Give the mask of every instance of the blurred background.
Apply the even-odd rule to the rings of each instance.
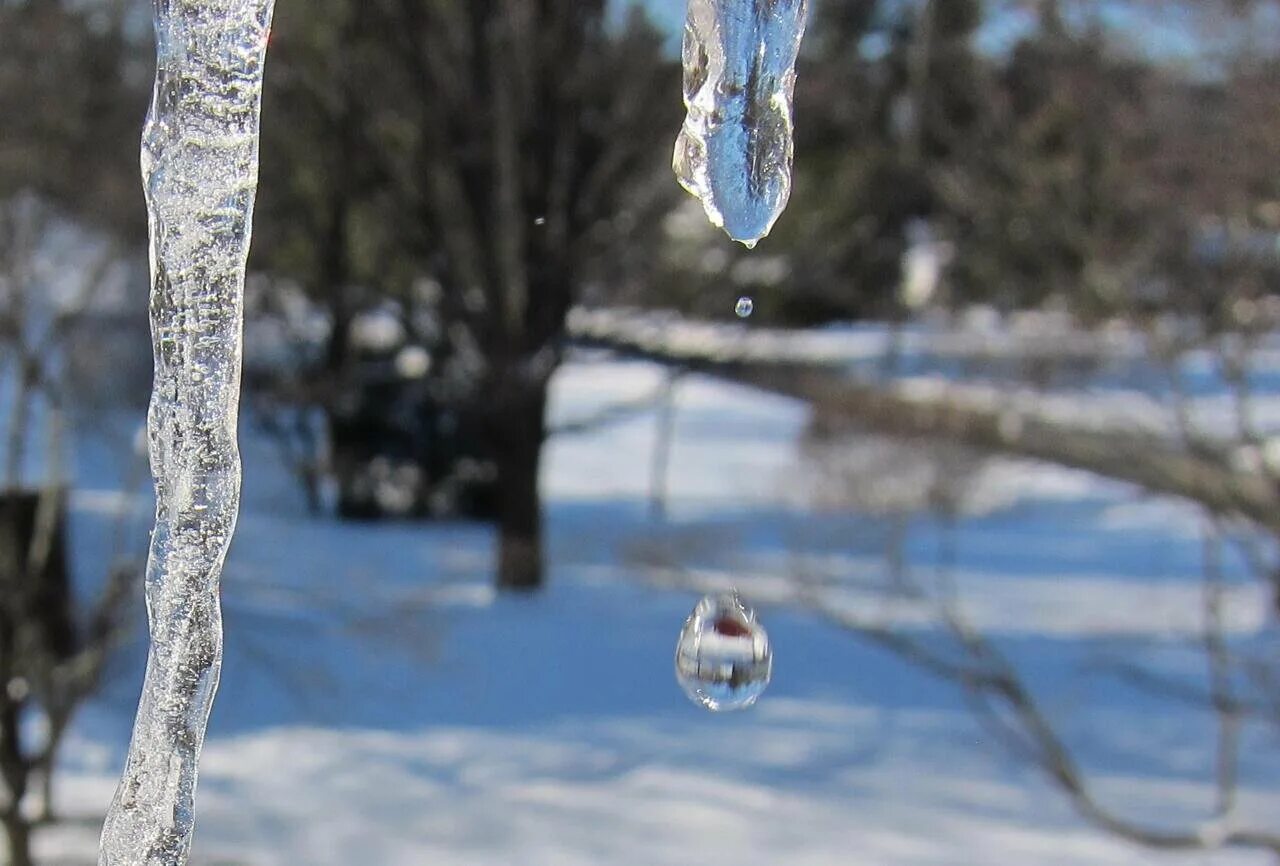
[[[227,653],[202,768],[194,864],[740,864],[1275,864],[1280,856],[1280,307],[1280,1],[1244,0],[814,0],[797,81],[795,195],[773,234],[750,253],[715,231],[669,170],[681,116],[679,0],[279,0],[268,60],[255,240],[247,290],[243,511],[223,582]],[[89,864],[124,755],[147,648],[140,575],[153,504],[142,429],[150,382],[145,221],[136,154],[153,71],[149,5],[139,0],[0,0],[0,816],[10,864]],[[732,587],[757,609],[775,645],[774,684],[751,712],[711,715],[687,703],[672,677],[674,638],[699,596]]]

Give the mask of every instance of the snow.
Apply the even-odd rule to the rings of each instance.
[[[1108,864],[1207,862],[1202,859],[1147,855],[1079,827],[1067,810],[1039,782],[963,756],[969,750],[931,714],[850,709],[827,704],[764,699],[750,729],[727,735],[709,725],[568,724],[532,733],[443,728],[409,734],[300,728],[210,742],[204,758],[197,857],[201,862],[347,864],[472,866],[513,862],[553,866],[631,863],[677,866],[701,862],[832,864],[850,862],[909,864],[975,863]],[[65,786],[83,796],[76,811],[93,809],[94,777],[72,777]],[[1169,796],[1168,784],[1153,792],[1122,780],[1112,795]],[[1211,862],[1227,864],[1264,862],[1247,856],[1218,854]],[[73,856],[75,843],[70,833],[49,856]],[[1198,792],[1179,790],[1178,799],[1193,800]]]
[[[1174,856],[1135,847],[1089,827],[1038,773],[1013,759],[970,714],[958,691],[796,605],[794,575],[826,581],[839,609],[928,635],[923,610],[886,606],[868,587],[883,572],[882,517],[813,509],[802,405],[694,375],[678,382],[666,521],[648,518],[649,462],[657,424],[651,411],[551,441],[544,465],[552,567],[548,590],[532,599],[498,597],[488,584],[492,537],[472,525],[360,524],[308,518],[268,444],[244,426],[244,511],[223,584],[227,642],[223,682],[203,757],[192,863],[258,866],[544,864],[551,866],[678,866],[713,861],[755,866],[861,863],[901,866],[985,863],[1261,866],[1267,858],[1247,851]],[[954,529],[955,580],[966,611],[1015,660],[1086,759],[1103,801],[1156,826],[1205,818],[1213,803],[1210,720],[1084,671],[1120,660],[1148,660],[1165,670],[1200,677],[1205,660],[1177,641],[1200,624],[1203,525],[1189,504],[1141,497],[1124,485],[1024,461],[988,461],[976,469],[975,495]],[[754,709],[727,718],[691,707],[675,682],[671,661],[678,629],[702,590],[733,585],[757,608],[775,651],[773,684]],[[142,660],[136,649],[74,728],[58,790],[59,810],[74,819],[36,836],[47,862],[85,862],[119,767]],[[145,489],[126,484],[129,442],[114,448],[82,449],[72,537],[83,582],[117,515],[147,506]],[[581,355],[555,378],[551,411],[556,424],[591,416],[606,404],[642,399],[661,390],[666,375],[654,365]],[[1248,732],[1241,817],[1266,826],[1280,810],[1274,742]],[[1226,621],[1234,640],[1273,640],[1258,591],[1228,556]],[[913,518],[905,552],[913,567],[929,572],[941,555],[942,525]],[[644,565],[677,562],[688,585],[664,586]]]
[[[724,508],[776,501],[786,485],[786,474],[797,465],[796,438],[805,424],[805,409],[797,402],[703,379],[693,379],[675,385],[675,439],[668,474],[669,497],[685,512],[700,507]],[[544,491],[553,500],[644,499],[650,492],[650,461],[657,422],[650,412],[594,432],[589,436],[568,436],[549,442]],[[656,393],[666,378],[663,370],[647,363],[569,366],[557,378],[557,408],[571,418],[589,417],[592,406],[637,400]],[[728,426],[721,421],[731,414],[737,423]]]
[[[1187,352],[1167,367],[1150,361],[1152,335],[1121,324],[1093,330],[1077,328],[1065,313],[1025,312],[1004,316],[977,306],[953,317],[922,317],[895,330],[875,324],[839,324],[820,329],[786,330],[687,320],[673,314],[615,309],[576,309],[569,318],[570,332],[582,339],[622,343],[650,352],[722,362],[762,362],[816,365],[848,372],[864,382],[893,378],[884,385],[909,400],[946,402],[978,411],[994,411],[1015,430],[1029,418],[1089,431],[1137,433],[1175,441],[1186,439],[1227,450],[1231,464],[1241,472],[1277,472],[1280,461],[1280,333],[1265,334],[1252,349],[1246,374],[1247,394],[1242,400],[1226,374],[1224,356],[1205,348]],[[1047,382],[1035,382],[1037,365],[1053,371]],[[1188,328],[1187,322],[1168,322],[1165,329]]]

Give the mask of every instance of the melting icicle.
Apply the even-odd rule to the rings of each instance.
[[[686,622],[678,639],[675,658],[676,679],[692,701],[712,711],[745,709],[755,703],[769,684],[772,671],[772,653],[767,633],[757,621],[755,613],[743,604],[736,593],[703,597]]]
[[[750,248],[770,231],[790,196],[793,147],[791,108],[797,55],[805,24],[808,0],[689,0],[683,45],[684,91],[688,114],[676,144],[673,166],[681,185],[702,201],[710,221]]]
[[[217,582],[234,528],[239,501],[240,461],[235,438],[240,384],[243,290],[256,184],[262,71],[273,0],[154,0],[158,76],[142,140],[142,171],[149,213],[152,275],[151,318],[155,364],[154,387],[148,417],[148,441],[158,503],[146,575],[146,596],[152,643],[125,771],[103,827],[99,866],[179,866],[187,861],[193,827],[193,802],[199,754],[220,669],[222,632]]]

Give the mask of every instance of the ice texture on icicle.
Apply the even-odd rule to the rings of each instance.
[[[734,239],[751,247],[769,232],[790,196],[793,149],[792,106],[796,60],[806,20],[808,0],[689,0],[683,45],[684,89],[687,117],[676,144],[673,165],[682,186],[701,200],[710,220]]]
[[[142,139],[142,172],[149,214],[152,284],[150,308],[155,366],[147,435],[158,503],[144,584],[152,643],[125,771],[103,827],[99,866],[177,866],[186,862],[193,828],[193,802],[199,754],[220,669],[222,639],[218,581],[236,521],[240,487],[240,461],[236,440],[242,347],[243,288],[256,184],[262,69],[274,0],[153,0],[158,61],[155,88]]]

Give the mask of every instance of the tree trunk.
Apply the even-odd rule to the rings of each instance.
[[[0,699],[3,703],[0,707],[0,772],[3,776],[7,801],[0,816],[0,823],[4,828],[9,853],[8,866],[31,866],[30,839],[30,826],[22,812],[22,805],[26,795],[30,766],[26,761],[20,741],[21,736],[19,702],[6,693]],[[6,633],[6,638],[13,636]]]
[[[544,582],[543,523],[538,481],[542,448],[545,438],[546,383],[537,383],[515,389],[494,412],[497,477],[497,506],[496,523],[498,535],[497,586],[500,590],[531,592],[540,588]]]
[[[5,800],[0,817],[9,850],[8,866],[32,866],[30,847],[31,822],[21,811],[37,760],[47,760],[50,769],[62,725],[57,722],[43,759],[29,757],[29,749],[24,747],[22,719],[26,697],[9,689],[15,682],[28,682],[46,670],[45,665],[66,660],[76,651],[76,638],[65,552],[64,514],[59,493],[9,489],[0,492],[0,690],[0,765]]]
[[[333,318],[332,329],[325,355],[324,372],[331,376],[344,373],[348,361],[352,307],[348,292],[349,270],[346,247],[348,204],[343,194],[336,194],[330,203],[325,244],[320,254],[318,281],[331,305],[330,312]]]
[[[651,458],[649,510],[651,519],[657,521],[665,520],[666,514],[670,455],[673,443],[676,411],[676,376],[672,376],[665,386],[658,408],[655,442]]]
[[[3,819],[3,824],[7,839],[8,855],[7,866],[33,866],[30,841],[31,829],[27,823],[20,815],[12,814],[6,814]]]

